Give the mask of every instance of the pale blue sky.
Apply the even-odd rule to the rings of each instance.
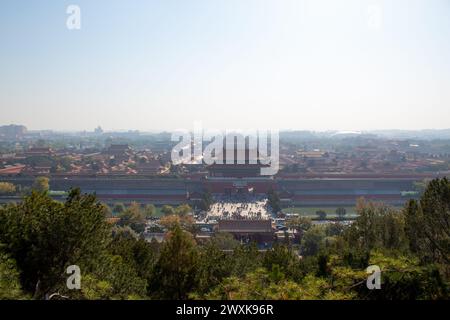
[[[161,0],[145,1],[79,0],[65,1],[35,0],[31,1],[3,0],[0,6],[0,124],[21,123],[32,129],[91,130],[99,124],[105,129],[170,130],[180,128],[192,129],[195,121],[200,121],[206,129],[281,128],[285,129],[344,130],[450,128],[450,0],[309,0]],[[81,30],[69,31],[66,27],[66,8],[70,3],[81,7]],[[381,8],[380,28],[372,27],[373,8]]]

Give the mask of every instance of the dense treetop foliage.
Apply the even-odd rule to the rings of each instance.
[[[145,241],[142,236],[145,220],[153,215],[155,209],[150,207],[142,211],[136,203],[127,208],[118,205],[113,211],[119,214],[119,221],[115,226],[106,220],[108,213],[94,195],[81,194],[78,189],[72,189],[64,203],[52,200],[43,188],[28,195],[19,203],[0,207],[0,299],[229,299],[449,299],[450,270],[450,182],[446,179],[436,179],[428,184],[419,201],[410,200],[401,211],[384,205],[360,200],[357,206],[358,217],[352,225],[337,224],[313,225],[309,220],[301,218],[292,221],[290,226],[301,234],[301,244],[275,243],[272,249],[264,252],[258,251],[256,245],[242,245],[229,234],[217,234],[208,241],[197,243],[189,206],[167,207],[162,222],[168,231],[165,241],[161,243]],[[366,285],[368,265],[378,265],[382,272],[382,290],[369,290]],[[66,267],[77,264],[81,271],[81,289],[69,290],[66,285],[67,276]]]

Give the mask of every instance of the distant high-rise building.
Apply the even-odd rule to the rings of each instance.
[[[14,139],[22,137],[27,132],[27,128],[25,126],[21,125],[16,125],[12,124],[10,125],[0,126],[0,137],[3,137],[9,139]]]
[[[103,133],[103,129],[100,127],[102,126],[98,126],[98,127],[94,129],[94,133],[100,135]]]

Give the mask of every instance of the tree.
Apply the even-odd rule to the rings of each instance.
[[[213,202],[213,198],[210,192],[207,189],[202,195],[200,203],[198,203],[199,210],[208,211]]]
[[[59,159],[59,164],[63,169],[65,171],[69,171],[71,170],[71,166],[73,161],[72,158],[66,156]]]
[[[147,206],[146,204],[145,210],[144,210],[146,218],[148,219],[154,216],[156,212],[156,209],[154,205],[152,204],[148,204]]]
[[[64,204],[53,200],[45,193],[32,192],[30,196],[25,197],[23,202],[0,209],[0,242],[5,243],[5,251],[16,261],[18,269],[21,270],[21,280],[23,289],[38,299],[65,287],[66,269],[68,265],[78,265],[84,273],[88,273],[95,268],[107,244],[111,232],[110,225],[106,222],[103,208],[93,195],[81,195],[79,188],[70,191],[69,196]]]
[[[299,280],[301,276],[301,271],[299,268],[299,258],[297,254],[293,251],[292,247],[285,245],[275,244],[272,249],[265,252],[262,265],[268,270],[273,270],[274,267],[277,266],[281,272],[290,278],[295,278],[293,279]]]
[[[190,206],[186,204],[183,204],[179,206],[175,209],[175,214],[182,216],[186,216],[188,214],[192,212],[192,210]]]
[[[118,223],[119,226],[128,226],[136,232],[141,233],[145,231],[146,220],[141,208],[140,204],[136,202],[132,202],[128,208],[123,212],[119,216],[120,219]]]
[[[345,228],[345,227],[343,224],[339,223],[331,223],[326,225],[325,230],[326,235],[330,237],[337,236],[341,235],[343,232]]]
[[[429,179],[424,179],[424,180],[413,182],[413,186],[414,190],[416,190],[421,196],[425,190],[426,190],[427,186],[430,181]]]
[[[206,296],[207,299],[219,300],[256,300],[273,299],[279,292],[288,288],[295,287],[294,291],[289,289],[289,293],[300,292],[299,286],[292,282],[288,284],[280,281],[275,282],[270,273],[265,268],[258,268],[248,273],[244,277],[240,278],[233,276],[224,279],[221,284],[212,289]],[[284,295],[285,299],[289,297],[294,298],[289,294]],[[278,274],[277,280],[284,277],[282,275]]]
[[[195,289],[195,294],[202,296],[208,292],[210,288],[220,284],[223,278],[230,276],[232,270],[231,266],[233,262],[229,254],[221,250],[221,249],[214,240],[210,241],[199,250],[199,256],[197,272],[197,281],[196,279],[197,286]]]
[[[319,211],[316,211],[316,215],[317,215],[319,220],[325,220],[327,215],[325,211],[321,210],[317,210]]]
[[[49,189],[49,178],[45,177],[37,177],[34,181],[32,189],[35,190],[39,192],[47,192]]]
[[[105,253],[101,257],[101,263],[94,273],[88,273],[88,275],[92,275],[97,281],[97,286],[104,286],[108,289],[105,293],[104,299],[131,299],[133,300],[142,298],[146,296],[146,291],[147,281],[139,276],[137,271],[132,264],[126,261],[122,256]],[[82,290],[83,292],[85,283],[84,283],[82,279]]]
[[[304,233],[304,232],[310,229],[312,225],[311,219],[304,217],[299,216],[299,217],[292,218],[287,220],[286,222],[286,226],[293,229],[297,230],[297,231],[301,237]]]
[[[367,202],[363,199],[359,199],[357,203],[357,209],[358,217],[354,223],[344,233],[345,239],[355,247],[366,250],[370,250],[376,248],[403,249],[407,246],[404,230],[404,218],[401,213],[381,203]]]
[[[149,291],[152,297],[159,299],[174,299],[181,300],[188,298],[188,293],[194,289],[197,281],[196,272],[198,264],[198,253],[196,245],[192,235],[187,232],[182,230],[180,226],[176,226],[170,233],[162,248],[158,261],[156,263],[152,277],[149,283]]]
[[[237,248],[240,244],[239,241],[236,240],[232,234],[224,232],[214,233],[214,237],[211,238],[211,242],[217,247],[222,250],[233,250]]]
[[[286,222],[286,226],[288,226],[288,227],[296,230],[302,233],[312,227],[311,219],[309,219],[305,217],[294,217],[296,218],[288,219]]]
[[[129,227],[117,227],[113,233],[113,239],[109,246],[109,252],[114,255],[119,255],[123,260],[123,262],[130,266],[138,278],[146,280],[146,284],[151,279],[152,271],[157,259],[157,251],[153,246],[153,245],[141,238]]]
[[[307,256],[312,256],[317,254],[324,244],[322,243],[326,236],[324,229],[320,226],[317,225],[312,227],[307,231],[305,232],[303,237],[301,241],[301,251],[302,255]]]
[[[6,182],[0,182],[0,195],[4,195],[13,194],[16,192],[16,188],[14,184]]]
[[[277,213],[281,211],[281,202],[278,193],[272,189],[271,188],[268,192],[267,197],[268,195],[268,203],[269,205],[272,209],[274,213]]]
[[[184,230],[192,232],[193,231],[194,224],[194,220],[192,216],[182,216],[173,214],[173,215],[164,216],[159,220],[159,224],[164,227],[168,230],[172,230],[176,228],[176,227],[180,227]]]
[[[119,214],[125,211],[125,208],[123,204],[122,203],[118,203],[114,206],[113,211],[113,213],[118,214]]]
[[[338,208],[337,208],[335,212],[336,212],[336,214],[340,220],[343,220],[346,214],[347,213],[345,208],[341,207],[340,207]]]
[[[175,210],[172,206],[168,205],[164,205],[161,209],[161,212],[165,215],[173,215],[175,214]]]
[[[396,254],[392,255],[380,250],[375,250],[371,254],[369,263],[380,267],[382,274],[382,290],[367,290],[365,284],[359,291],[360,295],[369,299],[398,300],[438,299],[448,299],[450,293],[448,285],[446,285],[436,267],[431,265],[421,265],[418,258],[414,257]]]
[[[434,179],[428,185],[421,198],[419,203],[411,200],[405,210],[405,230],[407,234],[411,250],[418,253],[424,259],[439,263],[450,264],[450,183],[446,178],[441,179]]]
[[[309,275],[299,283],[284,278],[284,274],[275,267],[270,272],[264,268],[259,268],[247,274],[242,279],[234,276],[223,279],[221,284],[212,289],[206,296],[207,299],[236,300],[283,300],[338,299],[350,299],[355,296],[350,293],[345,293],[333,290],[329,283],[324,279]]]
[[[247,273],[253,271],[258,268],[262,266],[262,261],[263,255],[259,252],[255,243],[248,245],[241,245],[237,247],[233,250],[232,257],[233,264],[232,265],[232,275],[240,277],[244,276]]]
[[[102,205],[104,212],[105,217],[112,217],[112,213],[111,209],[107,204],[103,203],[102,204]]]
[[[19,278],[19,273],[15,261],[3,252],[3,245],[0,245],[0,300],[20,299],[25,298],[25,294],[22,291]]]

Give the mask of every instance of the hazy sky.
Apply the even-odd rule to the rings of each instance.
[[[99,124],[105,129],[171,130],[178,128],[192,129],[195,121],[200,121],[206,129],[281,128],[285,129],[344,130],[450,128],[450,0],[356,0],[352,1],[320,0],[156,0],[150,1],[74,0],[70,1],[36,0],[31,1],[2,0],[0,6],[0,124],[24,124],[30,129],[91,130]],[[68,30],[66,9],[71,3],[81,7],[81,30]]]

